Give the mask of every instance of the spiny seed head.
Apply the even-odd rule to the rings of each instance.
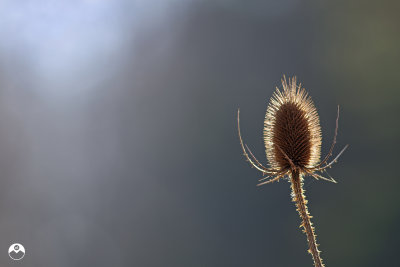
[[[272,168],[277,169],[288,169],[291,167],[290,160],[297,168],[310,168],[316,165],[320,161],[321,141],[321,131],[318,114],[314,105],[304,88],[301,88],[301,84],[296,85],[296,77],[289,78],[289,83],[284,75],[282,81],[283,91],[277,88],[272,97],[268,106],[264,123],[264,139],[267,158]]]

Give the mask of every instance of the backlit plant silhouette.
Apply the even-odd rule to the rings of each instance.
[[[307,206],[307,201],[304,194],[303,184],[304,176],[309,175],[317,179],[321,179],[337,183],[332,177],[327,178],[316,172],[325,172],[326,169],[331,167],[337,160],[347,147],[347,144],[341,151],[332,161],[328,163],[329,159],[332,155],[337,136],[339,113],[339,106],[337,112],[336,127],[333,141],[328,153],[322,161],[320,161],[321,141],[321,131],[318,114],[314,105],[304,88],[301,88],[301,84],[297,85],[295,77],[291,78],[288,83],[284,75],[282,82],[283,90],[281,91],[277,88],[270,101],[266,114],[264,124],[264,139],[266,150],[266,154],[270,167],[265,167],[257,160],[248,147],[243,142],[240,130],[239,115],[239,109],[237,115],[238,131],[241,145],[244,155],[251,165],[267,176],[260,179],[258,186],[277,181],[287,176],[291,183],[292,195],[292,199],[296,204],[297,210],[302,220],[301,226],[304,230],[307,236],[309,251],[313,258],[315,267],[320,267],[324,266],[318,248],[315,232]]]

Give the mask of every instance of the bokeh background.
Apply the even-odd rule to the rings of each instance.
[[[312,266],[312,258],[307,252],[306,236],[299,229],[300,220],[290,197],[289,183],[285,181],[256,188],[257,179],[262,176],[243,159],[236,130],[236,111],[240,106],[242,134],[258,158],[266,164],[262,134],[263,120],[268,101],[283,75],[296,75],[312,96],[320,115],[323,133],[323,155],[327,152],[333,136],[337,104],[341,108],[337,153],[347,142],[350,147],[330,172],[338,184],[306,178],[305,187],[323,258],[327,266],[397,266],[400,225],[398,154],[399,123],[399,4],[395,1],[238,1],[121,0],[27,1],[1,0],[0,8],[0,266],[13,266]],[[7,255],[8,246],[15,242],[22,243],[28,252],[22,261],[14,262]]]

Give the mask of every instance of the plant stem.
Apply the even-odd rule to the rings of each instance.
[[[291,177],[292,199],[296,204],[297,210],[302,220],[301,226],[304,228],[303,232],[305,232],[307,236],[308,244],[309,248],[308,252],[312,255],[314,262],[314,267],[325,267],[320,256],[320,252],[318,249],[318,245],[316,242],[316,238],[313,226],[310,219],[313,217],[308,213],[307,202],[308,202],[305,198],[303,186],[303,179],[301,175],[298,170],[293,170]]]

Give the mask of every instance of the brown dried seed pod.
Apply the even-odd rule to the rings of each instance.
[[[314,105],[307,93],[301,85],[297,86],[295,76],[287,82],[285,78],[282,80],[283,92],[277,88],[271,100],[266,113],[264,124],[264,140],[266,148],[266,154],[271,167],[275,169],[286,169],[290,168],[290,163],[287,158],[289,158],[296,167],[305,168],[309,168],[316,165],[319,161],[321,148],[321,132],[318,115]]]

